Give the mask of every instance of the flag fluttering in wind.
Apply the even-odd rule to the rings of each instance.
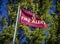
[[[17,28],[18,21],[23,24],[27,25],[38,28],[46,28],[47,27],[46,23],[42,20],[41,19],[41,18],[30,11],[24,9],[20,9],[20,7],[19,5],[17,15],[15,28],[13,40],[13,44],[15,44],[15,40],[16,36]],[[18,19],[19,17],[20,15],[20,19]]]
[[[47,27],[46,23],[42,20],[41,19],[39,16],[33,13],[32,12],[25,9],[21,9],[20,12],[21,10],[20,18],[19,22],[23,24],[27,25],[38,28],[46,28]]]

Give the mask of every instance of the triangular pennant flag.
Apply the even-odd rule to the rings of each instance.
[[[27,25],[38,28],[47,28],[47,27],[46,23],[42,20],[41,19],[39,16],[33,13],[32,12],[25,9],[21,9],[20,19],[19,22],[23,24]]]

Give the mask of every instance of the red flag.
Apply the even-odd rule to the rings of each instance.
[[[20,23],[34,27],[39,28],[46,28],[47,27],[46,23],[42,20],[41,19],[41,18],[30,11],[23,9],[21,9],[20,20],[19,19]]]

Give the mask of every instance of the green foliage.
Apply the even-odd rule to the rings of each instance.
[[[17,9],[19,5],[21,8],[24,8],[31,11],[32,12],[38,15],[40,15],[38,16],[42,18],[40,19],[44,19],[47,24],[47,29],[37,28],[33,31],[30,30],[30,27],[22,24],[18,23],[18,28],[21,27],[23,28],[21,29],[23,29],[25,33],[27,38],[30,39],[31,37],[31,42],[30,40],[25,44],[40,44],[44,41],[49,42],[51,42],[51,44],[55,44],[57,36],[56,38],[56,34],[58,29],[58,17],[55,12],[55,15],[54,13],[51,15],[49,15],[50,8],[52,7],[51,4],[53,0],[39,0],[41,1],[37,0],[38,1],[34,0],[20,0],[22,1],[18,0],[16,1],[18,2],[14,5],[12,0],[11,0],[9,6],[8,4],[8,9],[9,17],[12,19],[10,19],[14,24],[16,20]],[[4,44],[11,44],[11,40],[13,37],[14,32],[13,34],[14,30],[14,26],[16,25],[11,24],[9,21],[8,25],[10,23],[10,25],[8,27],[4,28],[4,29],[1,36],[2,36],[3,40],[2,39],[3,43]],[[19,39],[17,38],[18,34],[16,36],[16,42],[15,40],[16,44],[19,44]],[[46,37],[45,32],[49,32],[49,35],[47,36]],[[50,27],[49,24],[51,21],[53,25]],[[3,24],[6,24],[5,22],[7,21],[5,20],[3,20]],[[59,5],[58,3],[57,7]],[[60,36],[59,35],[59,37],[60,37]]]

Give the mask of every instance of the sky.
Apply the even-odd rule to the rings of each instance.
[[[0,3],[0,30],[1,32],[3,28],[2,25],[2,18],[5,16],[8,21],[8,11],[6,7],[8,4],[8,0],[1,0]],[[51,8],[49,14],[51,14],[56,11],[56,8]],[[54,0],[52,3],[53,7],[56,3],[56,0]],[[21,43],[25,41],[26,40],[25,36],[21,41]],[[46,36],[47,34],[49,32],[46,32]],[[46,42],[41,43],[44,44]]]
[[[8,21],[8,11],[6,7],[8,4],[8,0],[1,0],[0,2],[1,6],[0,4],[0,30],[2,30],[2,25],[1,27],[2,24],[1,23],[2,19],[1,18],[3,18],[5,16]],[[56,8],[51,8],[49,14],[51,14],[56,11]],[[56,3],[56,0],[54,0],[52,3],[53,7]],[[16,1],[17,0],[15,0],[15,1]]]

